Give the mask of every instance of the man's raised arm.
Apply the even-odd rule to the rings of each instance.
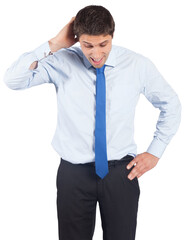
[[[57,69],[51,65],[56,65],[52,58],[52,54],[62,48],[68,48],[74,44],[78,41],[75,37],[73,33],[73,24],[75,17],[73,17],[67,25],[53,38],[43,44],[37,48],[33,51],[22,54],[7,70],[4,76],[4,81],[6,85],[10,88],[14,90],[24,89],[45,83],[53,83],[57,77]]]

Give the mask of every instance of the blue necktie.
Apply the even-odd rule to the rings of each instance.
[[[96,68],[97,77],[96,80],[96,111],[95,132],[95,165],[96,173],[100,178],[104,178],[107,174],[109,172],[108,167],[107,155],[106,136],[106,86],[105,77],[104,73],[105,65],[104,66],[100,68]]]

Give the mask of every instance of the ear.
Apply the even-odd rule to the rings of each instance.
[[[77,43],[79,40],[78,36],[76,34],[74,38]]]

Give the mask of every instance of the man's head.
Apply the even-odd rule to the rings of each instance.
[[[99,68],[103,66],[107,59],[111,49],[112,45],[112,40],[115,28],[115,24],[112,16],[108,10],[102,6],[90,5],[80,10],[77,14],[74,23],[74,27],[73,29],[75,34],[79,40],[82,50],[84,54],[88,60],[95,68]]]

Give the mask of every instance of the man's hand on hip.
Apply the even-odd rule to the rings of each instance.
[[[139,154],[127,165],[127,169],[130,169],[133,165],[134,167],[130,173],[129,172],[128,178],[131,180],[135,178],[135,177],[139,178],[141,176],[146,172],[155,167],[159,160],[159,158],[147,152],[143,152],[145,153]]]

